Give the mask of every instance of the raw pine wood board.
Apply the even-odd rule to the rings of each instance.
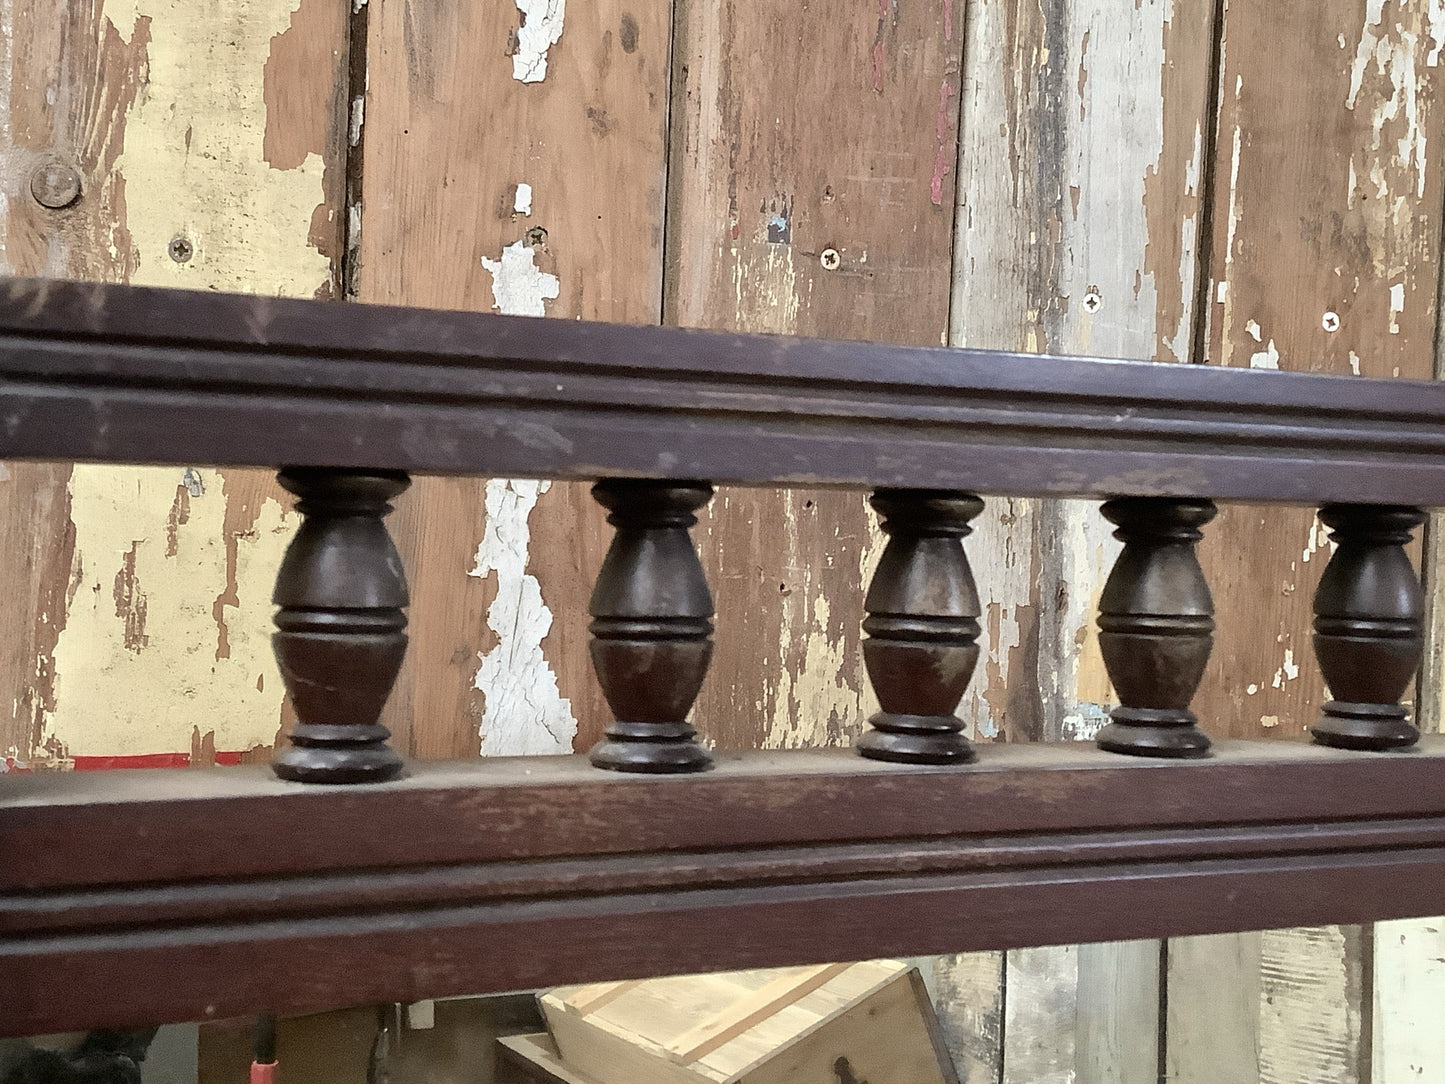
[[[668,4],[574,3],[555,22],[533,3],[528,27],[517,4],[454,5],[375,0],[371,5],[363,194],[361,208],[359,300],[653,324],[660,316],[670,16]],[[524,481],[426,478],[401,501],[391,524],[412,583],[410,656],[384,717],[403,736],[405,750],[421,756],[566,752],[592,745],[606,716],[586,649],[586,603],[611,532],[585,486]]]
[[[1329,3],[1227,6],[1223,38],[1207,315],[1210,363],[1426,379],[1433,374],[1442,193],[1439,88],[1445,30],[1423,5]],[[1372,929],[1330,927],[1198,940],[1170,945],[1167,1039],[1170,1081],[1220,1081],[1219,1050],[1259,1053],[1230,1064],[1229,1081],[1370,1080]],[[1219,735],[1302,737],[1325,695],[1309,642],[1312,592],[1330,552],[1324,533],[1306,511],[1228,507],[1208,530],[1200,554],[1217,604],[1215,653],[1194,707],[1208,730]],[[1374,993],[1376,1022],[1400,1016],[1388,1003],[1407,994],[1403,983]],[[1240,975],[1234,1011],[1220,1014],[1222,975]],[[1373,1036],[1376,1055],[1391,1042],[1382,1029]]]
[[[951,337],[953,344],[1032,352],[1084,353],[1172,361],[1191,361],[1199,256],[1214,14],[1211,5],[1146,2],[1121,8],[1101,0],[1053,0],[1043,3],[968,4]],[[1114,702],[1093,630],[1098,597],[1118,547],[1094,505],[1077,502],[993,500],[968,548],[985,604],[983,657],[964,708],[980,734],[1014,740],[1091,738]],[[940,1017],[967,1079],[1019,1081],[1154,1081],[1157,1076],[1157,943],[1022,950],[1003,957],[951,960]]]
[[[214,7],[203,20],[178,0],[75,4],[49,0],[7,0],[0,8],[0,181],[6,201],[0,219],[4,273],[324,297],[334,295],[342,233],[347,5],[344,0],[274,0]],[[0,476],[0,514],[7,538],[0,573],[13,601],[0,625],[8,714],[0,715],[0,764],[92,768],[143,755],[179,763],[271,745],[282,720],[282,694],[268,643],[271,581],[290,530],[289,501],[263,472],[14,464]],[[64,209],[44,207],[31,192],[32,172],[51,159],[77,171],[82,195]],[[176,238],[190,247],[181,263],[168,252]]]
[[[800,5],[787,0],[680,1],[676,7],[665,318],[690,326],[938,345],[946,337],[962,23],[950,5]],[[863,593],[881,545],[864,493],[732,490],[717,495],[696,533],[717,604],[716,652],[694,716],[705,736],[728,748],[838,745],[857,735],[872,707],[859,648]]]

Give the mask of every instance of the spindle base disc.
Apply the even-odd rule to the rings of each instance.
[[[956,717],[931,717],[904,715],[882,712],[870,717],[870,730],[858,741],[856,748],[859,754],[869,759],[908,764],[965,764],[976,760],[977,753],[961,732],[962,724]]]
[[[589,758],[592,765],[602,769],[623,772],[657,774],[682,774],[706,771],[713,767],[713,760],[708,750],[694,741],[688,740],[674,742],[652,741],[604,740],[590,749]]]
[[[1350,703],[1330,701],[1323,706],[1321,719],[1310,729],[1316,743],[1332,747],[1364,751],[1379,751],[1411,747],[1419,740],[1419,731],[1408,719],[1404,708],[1396,705]]]
[[[280,779],[306,783],[341,784],[376,783],[388,781],[400,775],[404,765],[400,756],[386,744],[359,747],[353,744],[326,747],[310,744],[289,744],[272,759],[272,769]],[[298,733],[305,725],[301,723],[297,728]],[[293,733],[293,741],[300,735]]]
[[[1197,726],[1197,719],[1192,712],[1182,709],[1155,709],[1120,707],[1111,712],[1111,722],[1102,727],[1095,739],[1099,749],[1118,754],[1178,759],[1202,758],[1208,755],[1210,740]]]

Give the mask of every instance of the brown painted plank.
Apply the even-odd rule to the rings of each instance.
[[[121,7],[7,0],[0,70],[0,157],[4,162],[3,271],[10,273],[325,297],[335,295],[341,246],[345,127],[345,1],[329,0],[230,5],[203,19],[150,0]],[[168,754],[181,761],[270,743],[280,723],[281,695],[266,636],[271,573],[285,543],[282,497],[264,472],[9,465],[0,486],[0,513],[8,537],[0,577],[18,596],[0,625],[8,712],[0,713],[0,755],[34,766],[106,763],[115,756]],[[58,187],[73,169],[81,194],[62,208]]]
[[[1444,179],[1438,142],[1441,29],[1421,5],[1330,3],[1261,7],[1229,4],[1224,29],[1207,317],[1209,361],[1219,365],[1424,379],[1432,375]],[[1219,1048],[1258,1053],[1238,1063],[1230,1081],[1317,1080],[1356,1082],[1370,1079],[1367,982],[1370,928],[1278,930],[1247,940],[1223,938],[1192,944],[1170,967],[1169,1011],[1170,1081],[1220,1081]],[[1218,630],[1214,657],[1195,705],[1205,727],[1218,735],[1301,737],[1325,694],[1308,638],[1312,592],[1330,552],[1323,532],[1308,512],[1231,507],[1209,529],[1199,551],[1216,599]],[[1219,1015],[1219,976],[1243,969],[1250,1006],[1242,1015]],[[1242,548],[1233,541],[1247,533],[1253,544]]]
[[[722,6],[705,0],[678,0],[670,167],[666,318],[680,325],[938,345],[946,339],[962,24],[943,5],[800,5],[787,0],[751,0]],[[862,593],[878,550],[878,534],[861,493],[781,492],[732,490],[718,494],[697,533],[717,602],[717,653],[694,715],[707,735],[728,748],[841,744],[858,731],[871,703],[859,650]]]
[[[654,324],[660,316],[666,124],[670,37],[669,5],[616,1],[573,5],[554,23],[534,4],[437,5],[373,0],[370,16],[364,191],[360,215],[360,301]],[[595,741],[605,715],[585,650],[586,600],[610,532],[583,485],[422,478],[402,501],[392,523],[413,587],[410,658],[385,715],[414,755],[435,756],[568,751]]]

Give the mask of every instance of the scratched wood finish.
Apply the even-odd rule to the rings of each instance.
[[[751,0],[723,6],[704,0],[678,0],[670,161],[666,317],[682,325],[938,345],[946,338],[962,23],[949,5],[799,5],[789,0]],[[876,705],[864,679],[860,640],[863,592],[882,546],[865,493],[723,489],[695,532],[717,603],[717,652],[695,713],[701,730],[725,748],[846,745]]]
[[[3,272],[324,297],[335,295],[341,246],[347,3],[342,0],[275,0],[218,7],[201,20],[175,0],[73,4],[52,0],[8,0],[0,9],[0,162],[3,166]],[[200,760],[271,743],[280,724],[282,699],[266,632],[272,578],[290,526],[279,490],[263,472],[8,464],[0,478],[0,518],[7,539],[0,576],[17,601],[0,620],[6,712],[0,712],[0,762],[59,767],[105,763],[113,756],[163,754]],[[56,178],[79,182],[79,197],[61,207]]]
[[[1440,60],[1445,30],[1424,5],[1329,3],[1275,7],[1230,3],[1224,25],[1207,312],[1210,363],[1426,379],[1433,373],[1442,195],[1440,125]],[[1312,1079],[1354,1083],[1369,1079],[1369,1007],[1363,983],[1373,932],[1366,927],[1273,931],[1243,947],[1238,938],[1205,939],[1169,965],[1169,1080],[1188,1083],[1220,1080],[1216,1050],[1258,1050],[1258,1058],[1238,1066],[1243,1082]],[[1311,595],[1329,553],[1324,531],[1309,512],[1226,506],[1199,549],[1218,608],[1217,650],[1195,704],[1205,729],[1216,735],[1299,737],[1314,720],[1325,694],[1308,640]],[[1254,976],[1239,992],[1251,1007],[1232,1017],[1219,1015],[1219,976],[1232,970]],[[1250,537],[1247,548],[1226,540]]]
[[[1210,4],[1175,4],[1160,0],[1122,6],[1102,0],[1050,0],[1044,3],[969,3],[951,341],[959,344],[1036,352],[1065,351],[1173,361],[1191,361],[1198,270],[1213,14]],[[1116,700],[1104,670],[1094,623],[1100,591],[1119,547],[1094,503],[1010,499],[991,502],[969,547],[983,599],[985,656],[964,708],[980,732],[1017,740],[1092,738]],[[959,1000],[986,1029],[973,1042],[991,1040],[995,1018],[1007,1018],[994,1081],[1153,1081],[1156,1077],[1157,946],[1118,945],[1020,950],[989,971],[970,962]]]
[[[616,0],[566,7],[565,22],[552,22],[536,4],[438,5],[376,0],[370,6],[364,188],[360,214],[360,301],[654,324],[660,318],[665,149],[670,37],[669,5]],[[409,660],[384,718],[409,738],[398,746],[420,756],[570,752],[598,741],[607,712],[588,662],[586,602],[611,534],[585,485],[526,481],[419,478],[391,524],[413,585]]]

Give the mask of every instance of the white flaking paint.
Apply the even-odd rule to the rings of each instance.
[[[1264,350],[1253,353],[1250,360],[1250,368],[1256,369],[1279,370],[1280,355],[1274,340],[1271,338]]]
[[[487,522],[471,577],[496,576],[496,595],[487,613],[487,625],[498,637],[497,645],[483,656],[474,684],[486,697],[481,729],[481,755],[528,755],[571,752],[578,725],[568,700],[560,696],[556,678],[546,661],[541,646],[552,625],[552,613],[543,601],[539,581],[526,571],[530,531],[528,519],[538,499],[551,484],[532,480],[491,479],[487,482],[485,501]]]
[[[1260,936],[1259,1084],[1358,1084],[1356,1058],[1360,1043],[1361,1009],[1358,997],[1352,997],[1348,974],[1353,953],[1346,932],[1339,927],[1314,927],[1265,931]]]
[[[1375,926],[1372,1084],[1418,1084],[1425,1081],[1445,1080],[1445,1009],[1445,918],[1432,918],[1382,922]]]
[[[1381,153],[1387,124],[1402,120],[1404,126],[1396,141],[1396,152],[1401,165],[1414,172],[1416,198],[1424,198],[1427,172],[1427,133],[1420,116],[1421,81],[1416,72],[1416,54],[1419,47],[1418,21],[1423,14],[1428,20],[1428,33],[1436,43],[1444,19],[1439,10],[1441,0],[1432,0],[1430,11],[1408,20],[1392,6],[1392,24],[1385,25],[1386,0],[1366,0],[1366,16],[1351,69],[1351,80],[1345,103],[1350,110],[1355,109],[1372,66],[1382,88],[1388,87],[1390,91],[1367,96],[1373,103],[1371,129],[1373,138],[1367,152],[1371,158],[1370,176],[1381,199],[1400,187],[1385,176],[1385,155]],[[1438,47],[1429,54],[1438,63]]]
[[[480,261],[493,278],[492,289],[495,308],[504,314],[532,316],[545,316],[544,300],[555,300],[560,294],[560,282],[557,276],[541,271],[536,264],[534,249],[521,240],[502,249],[500,262],[483,256]]]
[[[1282,689],[1285,683],[1297,679],[1300,672],[1299,666],[1295,663],[1292,649],[1287,648],[1284,653],[1284,657],[1281,665],[1274,674],[1272,681],[1272,687],[1276,689]]]
[[[526,83],[542,82],[546,76],[549,48],[560,40],[564,28],[565,0],[515,0],[522,17],[522,25],[516,35],[516,52],[512,55],[514,79]]]
[[[518,214],[530,216],[532,212],[533,187],[526,183],[517,183],[514,199],[514,211]]]
[[[1389,333],[1397,336],[1400,332],[1399,318],[1403,313],[1405,305],[1405,297],[1406,289],[1404,283],[1394,283],[1390,289],[1390,316]]]

